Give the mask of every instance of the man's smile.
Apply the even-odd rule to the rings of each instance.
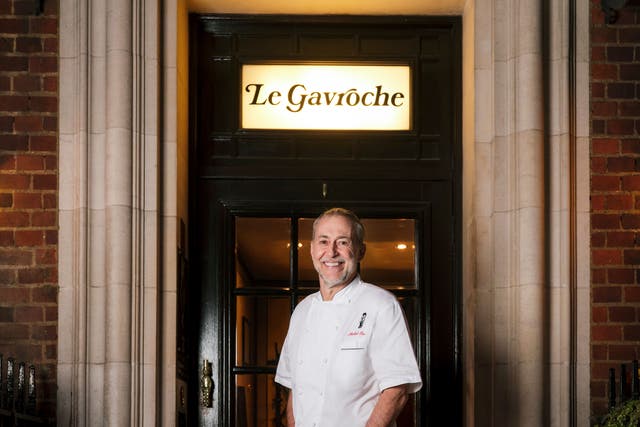
[[[344,264],[345,261],[343,260],[334,260],[330,261],[326,260],[325,261],[321,261],[325,266],[330,267],[337,267],[343,264]]]

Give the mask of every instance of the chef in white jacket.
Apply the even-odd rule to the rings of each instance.
[[[396,298],[389,292],[377,286],[361,281],[357,271],[358,263],[365,255],[364,226],[353,212],[340,208],[333,208],[323,213],[314,222],[310,252],[314,266],[318,273],[320,289],[299,303],[292,315],[277,369],[275,381],[290,389],[287,408],[288,427],[354,427],[393,426],[397,417],[406,403],[409,394],[420,390],[422,383],[403,312]]]

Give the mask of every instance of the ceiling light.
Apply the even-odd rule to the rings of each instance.
[[[396,244],[396,248],[399,250],[403,250],[407,249],[407,245],[403,243],[401,243],[397,245]]]

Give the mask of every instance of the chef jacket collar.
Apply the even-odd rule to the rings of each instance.
[[[328,301],[323,301],[320,291],[315,294],[315,301],[320,302],[324,304],[349,304],[356,293],[362,282],[358,274],[350,283],[337,293],[334,296],[332,300]]]

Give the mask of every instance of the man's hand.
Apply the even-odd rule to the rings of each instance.
[[[406,385],[401,385],[383,390],[377,403],[365,427],[387,427],[396,419],[404,407],[408,399]]]
[[[293,427],[295,426],[295,422],[293,410],[293,390],[289,390],[287,406],[286,411],[287,427]]]

